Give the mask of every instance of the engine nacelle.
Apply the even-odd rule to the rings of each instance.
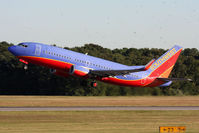
[[[79,76],[83,77],[88,76],[89,70],[88,68],[82,66],[72,65],[70,69],[69,68],[69,73],[70,75]]]

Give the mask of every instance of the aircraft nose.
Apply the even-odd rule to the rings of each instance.
[[[10,46],[9,48],[8,46],[8,51],[12,52],[11,53],[15,55],[16,50],[15,52],[16,48],[16,46]]]

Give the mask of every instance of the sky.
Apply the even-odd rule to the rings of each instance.
[[[167,49],[176,44],[184,47],[185,48],[195,48],[199,49],[199,0],[0,0],[0,41],[8,41],[6,42],[17,44],[21,42],[38,42],[48,44],[57,44],[58,46],[67,47],[83,46],[85,44],[92,43],[100,45],[104,47],[113,49],[126,47],[129,48],[162,48]]]

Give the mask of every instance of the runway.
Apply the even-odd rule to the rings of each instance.
[[[129,110],[133,111],[134,110],[158,110],[162,111],[167,110],[199,110],[199,106],[102,106],[104,107],[90,106],[92,107],[87,106],[81,107],[83,106],[77,106],[75,107],[0,107],[0,111],[116,111]]]

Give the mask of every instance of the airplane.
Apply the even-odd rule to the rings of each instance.
[[[162,87],[169,86],[174,81],[179,81],[183,80],[187,81],[191,81],[191,79],[179,78],[168,78],[182,50],[182,47],[177,45],[174,46],[156,60],[152,59],[148,64],[139,66],[129,66],[114,62],[84,54],[65,49],[54,46],[44,44],[40,43],[30,42],[25,42],[9,47],[8,50],[19,59],[19,61],[25,63],[24,69],[28,69],[28,64],[30,63],[50,68],[51,73],[61,76],[65,77],[72,76],[76,76],[81,77],[87,79],[89,78],[93,80],[91,84],[92,88],[97,86],[96,80],[104,82],[122,86],[137,87]]]

